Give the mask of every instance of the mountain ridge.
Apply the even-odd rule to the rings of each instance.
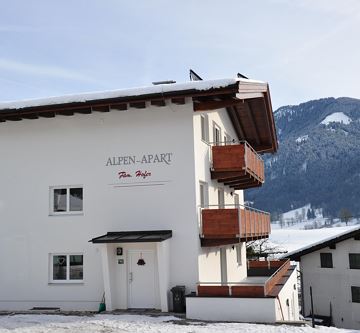
[[[275,213],[282,213],[309,203],[315,208],[322,208],[325,214],[331,216],[338,216],[341,209],[346,208],[351,211],[353,215],[360,215],[360,206],[358,202],[360,198],[360,100],[348,97],[328,97],[293,105],[282,106],[274,112],[274,116],[278,134],[279,150],[276,155],[264,155],[265,169],[265,184],[260,188],[245,191],[245,199],[254,203],[255,207]]]

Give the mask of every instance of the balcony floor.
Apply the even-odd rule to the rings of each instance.
[[[266,281],[269,277],[270,276],[248,276],[248,277],[244,279],[239,282],[239,285],[264,285]]]

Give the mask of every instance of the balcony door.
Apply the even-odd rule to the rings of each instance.
[[[218,188],[217,192],[218,194],[218,206],[220,209],[225,208],[225,202],[224,193],[224,189],[222,188]]]
[[[221,283],[223,284],[227,283],[227,261],[226,252],[226,248],[220,248],[220,259],[221,277]]]
[[[234,196],[234,204],[236,208],[239,208],[240,201],[239,200],[239,195],[235,193]]]

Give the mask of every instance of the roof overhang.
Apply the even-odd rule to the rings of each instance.
[[[125,111],[131,108],[143,109],[149,104],[155,106],[162,107],[170,103],[182,105],[192,100],[194,112],[208,111],[225,108],[236,131],[239,140],[246,140],[258,153],[276,152],[278,145],[269,89],[268,84],[263,82],[240,78],[234,79],[213,80],[205,81],[193,81],[182,84],[165,84],[142,88],[90,93],[24,101],[0,103],[0,122],[11,121],[19,121],[23,119],[37,119],[41,117],[50,118],[58,115],[71,116],[76,113],[89,114],[93,112]]]
[[[149,242],[161,242],[172,237],[172,230],[152,230],[150,231],[129,231],[113,232],[109,232],[106,234],[92,239],[88,242],[97,243],[126,243]]]

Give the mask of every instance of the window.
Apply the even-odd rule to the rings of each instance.
[[[54,187],[50,189],[51,195],[51,205],[50,210],[51,214],[69,214],[82,213],[83,209],[83,188],[79,186],[71,186],[67,187]]]
[[[206,183],[204,182],[200,182],[199,188],[200,192],[200,206],[203,208],[207,206],[208,204],[208,188]]]
[[[221,130],[219,126],[215,123],[213,123],[213,141],[214,145],[220,145],[221,143]]]
[[[51,254],[51,274],[50,278],[51,282],[83,282],[83,254]]]
[[[359,303],[360,303],[360,287],[355,286],[351,286],[352,302]]]
[[[227,283],[227,259],[226,248],[220,248],[220,260],[221,278],[221,282],[223,283]]]
[[[242,257],[241,245],[239,244],[236,245],[236,250],[237,264],[240,266],[242,263],[242,259],[241,255]]]
[[[350,253],[349,256],[349,263],[350,269],[360,269],[360,254],[356,253]]]
[[[208,142],[208,119],[207,115],[201,115],[201,139],[206,142]]]
[[[225,208],[225,202],[224,193],[224,189],[220,188],[218,188],[218,206],[221,210],[221,208]]]
[[[332,254],[330,253],[320,253],[320,257],[321,265],[322,268],[333,268]]]

